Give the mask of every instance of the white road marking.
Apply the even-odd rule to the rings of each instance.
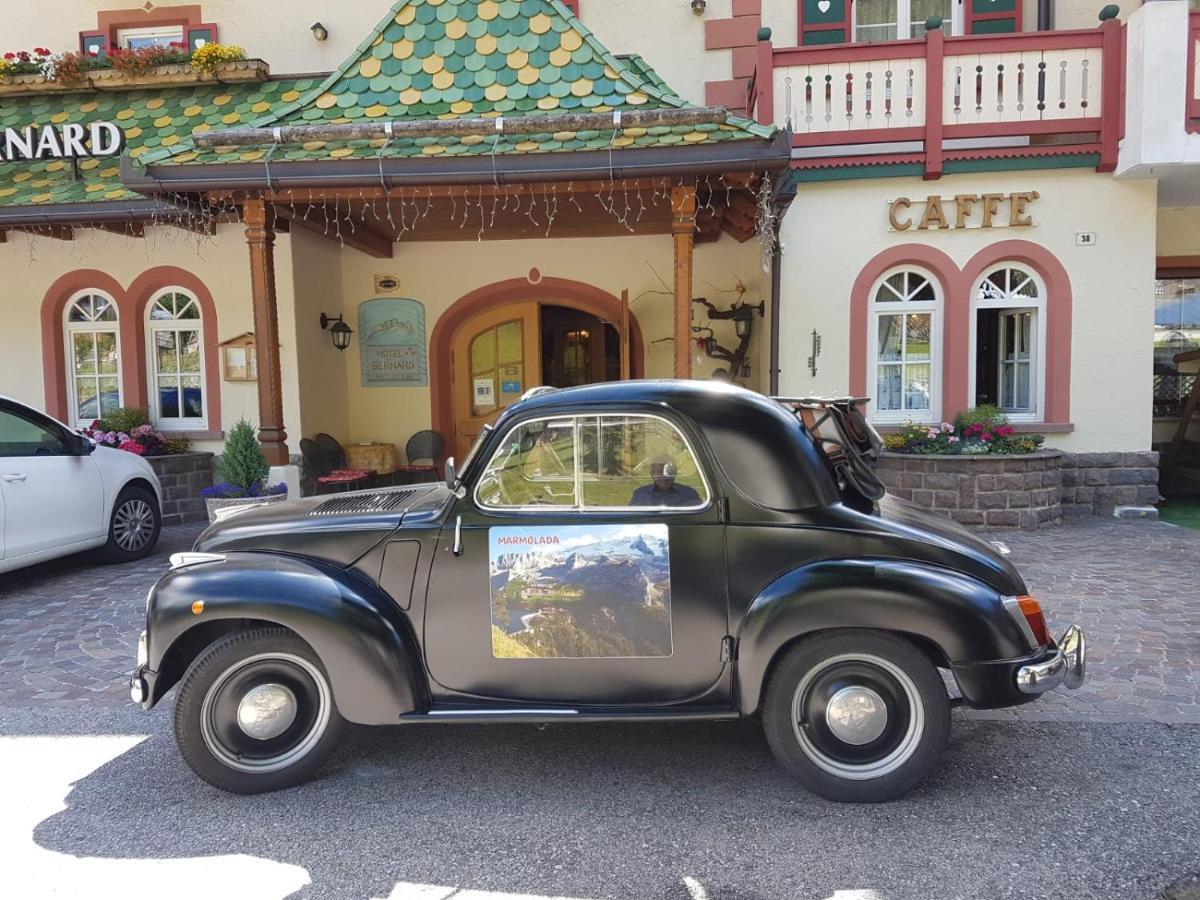
[[[684,876],[682,881],[690,896],[691,900],[709,900],[708,893],[702,884],[696,879],[690,876]]]
[[[145,735],[89,737],[57,736],[0,737],[0,797],[5,798],[0,813],[0,845],[4,861],[3,896],[28,899],[43,898],[169,897],[173,899],[270,900],[287,897],[311,882],[307,871],[301,867],[241,854],[179,859],[104,859],[76,856],[46,849],[36,844],[32,836],[37,825],[68,807],[73,784],[144,741]],[[139,834],[128,834],[128,852],[137,854]]]
[[[418,884],[398,881],[387,898],[372,898],[372,900],[584,900],[584,898],[551,897],[542,895],[520,894],[462,889],[452,887]]]

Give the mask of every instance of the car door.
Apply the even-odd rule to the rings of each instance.
[[[58,423],[29,409],[8,401],[0,401],[0,489],[4,497],[5,558],[9,561],[22,556],[97,540],[105,533],[103,486],[97,465],[91,456],[75,454],[65,428]]]
[[[531,704],[606,706],[674,703],[689,700],[710,706],[728,703],[727,606],[723,524],[711,481],[680,426],[662,415],[607,413],[533,419],[516,424],[505,434],[469,494],[458,501],[449,518],[443,547],[457,540],[458,552],[438,552],[432,572],[423,625],[427,666],[444,699],[463,695]]]

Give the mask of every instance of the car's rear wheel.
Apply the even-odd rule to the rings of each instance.
[[[116,563],[133,561],[147,556],[157,544],[161,530],[161,514],[157,498],[150,489],[134,485],[122,489],[114,503],[109,523],[108,540],[102,550],[105,560]]]
[[[187,763],[202,779],[223,790],[241,794],[261,793],[292,786],[309,778],[333,753],[346,725],[337,711],[328,677],[312,649],[295,634],[281,628],[260,628],[227,636],[213,643],[194,661],[181,681],[175,704],[174,727],[175,739]]]
[[[949,734],[949,703],[945,686],[936,668],[913,643],[894,635],[864,630],[848,630],[817,635],[794,646],[774,669],[763,703],[764,728],[773,751],[785,768],[810,790],[829,799],[844,802],[882,802],[899,796],[923,780],[939,759]]]

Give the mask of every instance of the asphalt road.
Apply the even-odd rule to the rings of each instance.
[[[1200,868],[1200,725],[1150,723],[1108,724],[987,721],[956,714],[952,742],[938,773],[911,796],[883,806],[838,806],[805,793],[776,767],[758,727],[750,723],[630,726],[419,726],[356,730],[320,780],[286,792],[249,798],[223,794],[195,780],[174,751],[169,732],[169,703],[148,715],[129,709],[0,708],[0,853],[5,860],[0,894],[10,897],[79,896],[247,898],[390,898],[394,900],[477,900],[505,896],[687,900],[938,900],[942,898],[1156,898],[1165,887]]]

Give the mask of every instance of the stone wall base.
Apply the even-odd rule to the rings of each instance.
[[[1152,506],[1158,502],[1159,454],[1153,451],[1126,452],[1063,453],[1061,462],[1062,480],[1062,511],[1064,516],[1111,515],[1117,506]]]
[[[1059,466],[1061,455],[1058,451],[1040,451],[1036,453],[1006,456],[920,455],[884,453],[877,467],[881,480],[892,494],[947,516],[966,526],[991,530],[1016,528],[1031,530],[1061,522],[1060,500],[1062,488]]]
[[[200,490],[213,484],[213,454],[206,452],[189,452],[189,453],[146,458],[158,477],[163,492],[162,519],[163,525],[174,525],[209,521],[205,501],[200,495]]]

